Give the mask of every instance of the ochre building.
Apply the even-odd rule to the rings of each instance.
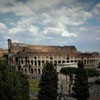
[[[12,42],[9,38],[8,40],[8,50],[9,60],[8,58],[9,63],[10,63],[14,66],[15,70],[20,71],[21,71],[25,74],[32,75],[37,75],[42,74],[42,70],[44,65],[46,62],[51,62],[54,66],[56,70],[58,68],[56,67],[60,64],[76,63],[77,65],[78,61],[82,60],[84,63],[85,67],[97,67],[99,62],[99,54],[95,52],[93,53],[82,53],[78,52],[75,46],[53,46],[37,45],[31,45],[20,43],[12,43]]]
[[[4,49],[0,49],[0,58],[3,58],[4,55],[8,54],[8,50]]]

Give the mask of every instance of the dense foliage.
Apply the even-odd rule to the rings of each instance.
[[[13,71],[13,68],[6,63],[8,62],[1,61],[0,64],[0,100],[29,100],[29,87],[28,83],[27,78],[26,76],[20,73]]]
[[[98,79],[94,82],[99,85],[100,85],[100,79]]]
[[[100,74],[96,69],[92,68],[86,68],[85,70],[89,78],[90,77],[94,77],[94,76],[98,77]]]
[[[84,70],[84,66],[83,62],[79,62],[78,65],[78,67],[75,78],[72,90],[73,90],[73,97],[77,99],[78,100],[87,100],[89,97],[89,90],[88,77],[86,71]]]
[[[98,67],[100,70],[100,61]]]
[[[76,74],[76,72],[77,68],[71,67],[64,67],[66,68],[62,68],[60,71],[60,73],[64,74],[65,75],[69,75]]]
[[[44,67],[43,70],[40,82],[39,87],[40,91],[39,89],[38,100],[57,100],[57,89],[58,83],[57,85],[58,81],[57,72],[56,71],[51,63],[47,63]]]
[[[75,75],[77,71],[77,68],[69,67],[64,67],[66,68],[62,68],[60,71],[60,73],[64,74],[65,75],[70,75],[74,74]],[[96,69],[92,68],[87,68],[83,69],[85,70],[88,76],[88,77],[92,77],[97,76],[97,78],[100,74]]]

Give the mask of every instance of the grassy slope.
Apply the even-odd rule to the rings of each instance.
[[[30,92],[38,92],[38,88],[39,80],[30,79],[29,82],[29,84],[30,88],[29,86]]]

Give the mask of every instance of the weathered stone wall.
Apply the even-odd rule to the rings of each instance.
[[[79,53],[76,48],[75,46],[52,46],[36,45],[32,45],[20,43],[12,43],[12,42],[10,39],[8,42],[8,54],[12,55],[12,58],[11,63],[16,66],[16,70],[19,70],[26,74],[30,74],[28,75],[35,74],[41,74],[42,72],[43,67],[46,62],[52,62],[55,68],[56,69],[57,69],[57,65],[59,64],[72,63],[76,63],[77,65],[78,61],[82,60],[84,63],[86,67],[91,67],[91,66],[93,67],[98,65],[98,53]]]

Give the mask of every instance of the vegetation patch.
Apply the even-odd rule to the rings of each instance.
[[[39,80],[37,79],[29,79],[29,88],[30,92],[38,92],[39,88],[38,89]]]

